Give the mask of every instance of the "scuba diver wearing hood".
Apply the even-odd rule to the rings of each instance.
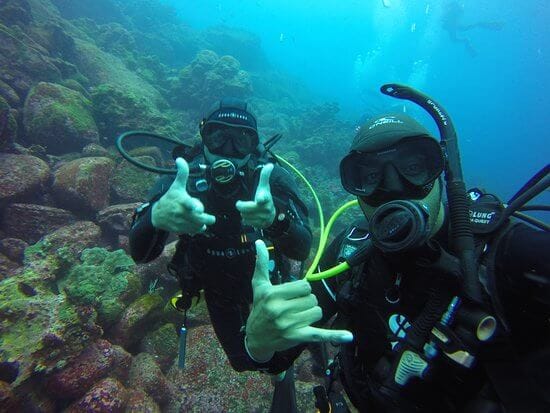
[[[227,98],[215,104],[200,123],[201,145],[188,151],[176,160],[177,176],[162,176],[150,192],[149,200],[136,211],[130,234],[130,248],[133,259],[139,263],[149,262],[160,255],[170,232],[179,236],[175,254],[169,267],[180,283],[182,295],[173,299],[174,306],[184,312],[190,307],[192,298],[202,289],[215,332],[233,368],[238,371],[268,369],[270,364],[259,364],[249,357],[245,349],[243,328],[252,300],[251,281],[255,259],[254,241],[261,238],[272,244],[272,278],[274,282],[287,281],[289,276],[289,260],[304,261],[308,256],[312,240],[306,207],[299,197],[297,186],[288,172],[277,164],[260,142],[255,117],[245,101]]]
[[[267,360],[279,351],[294,349],[295,358],[302,350],[301,343],[313,341],[341,343],[340,350],[331,366],[327,388],[315,389],[318,411],[339,411],[331,404],[333,379],[340,379],[352,403],[362,412],[455,412],[548,411],[550,404],[549,378],[550,350],[550,264],[547,255],[550,250],[550,234],[509,220],[498,228],[486,229],[492,219],[502,213],[503,207],[496,197],[477,190],[469,192],[472,202],[470,214],[479,269],[481,300],[469,299],[461,279],[461,265],[456,253],[456,244],[451,235],[450,214],[444,198],[445,183],[442,174],[446,170],[444,150],[423,126],[405,114],[388,114],[371,120],[361,127],[353,141],[350,152],[340,163],[341,180],[345,190],[356,196],[364,216],[336,237],[326,250],[320,264],[322,270],[349,261],[349,269],[336,277],[313,282],[297,281],[301,287],[288,285],[280,286],[300,292],[276,291],[266,287],[264,246],[257,242],[258,260],[253,285],[263,285],[246,326],[248,349],[254,357]],[[274,320],[261,315],[272,312],[275,301],[286,309]],[[366,244],[369,256],[358,261],[350,259]],[[319,328],[335,316],[332,331]],[[274,299],[284,293],[284,302]],[[308,298],[311,306],[302,304]]]

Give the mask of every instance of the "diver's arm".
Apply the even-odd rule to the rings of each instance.
[[[550,310],[550,261],[547,256],[550,249],[550,233],[538,230],[523,224],[515,226],[504,235],[497,247],[495,266],[499,279],[505,279],[511,288],[532,300],[536,300],[545,305]]]
[[[272,286],[269,276],[269,254],[265,245],[261,240],[256,240],[257,259],[254,274],[252,279],[253,299],[252,309],[246,323],[245,345],[248,355],[257,362],[267,364],[282,357],[287,363],[295,358],[300,353],[301,349],[296,347],[311,342],[327,342],[342,343],[349,342],[354,338],[350,332],[343,330],[329,330],[311,326],[323,318],[323,313],[318,300],[312,293],[311,285],[305,279]],[[286,358],[287,353],[291,356]]]
[[[273,201],[275,205],[276,212],[276,216],[273,224],[264,231],[268,237],[283,254],[292,259],[302,261],[308,258],[312,242],[312,235],[308,223],[308,213],[307,208],[297,195],[298,194],[296,185],[287,171],[277,165],[272,174],[271,184]]]
[[[322,311],[322,318],[311,326],[322,327],[337,313],[336,296],[339,287],[349,278],[350,273],[348,271],[336,277],[319,281],[310,282],[312,293],[317,297],[318,305]],[[268,362],[263,364],[252,361],[256,369],[265,371],[271,374],[277,374],[287,370],[299,356],[307,346],[306,344],[301,344],[287,350],[275,353],[272,359]],[[337,263],[337,258],[342,240],[346,233],[342,232],[335,239],[327,248],[324,253],[319,265],[320,269],[324,270],[330,268]]]
[[[153,226],[151,216],[152,206],[168,189],[174,177],[165,176],[158,179],[154,186],[149,192],[148,201],[136,209],[129,234],[130,253],[136,263],[146,263],[160,256],[170,232],[157,229]]]

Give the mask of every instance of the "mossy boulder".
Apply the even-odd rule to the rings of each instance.
[[[17,122],[11,110],[11,108],[7,101],[2,97],[0,92],[0,151],[5,150],[11,147],[15,141],[17,134]]]
[[[134,357],[130,371],[128,383],[130,387],[144,391],[152,397],[158,404],[163,405],[167,403],[174,395],[174,387],[166,378],[159,367],[154,356],[147,353],[141,353]]]
[[[17,276],[6,279],[0,282],[0,347],[0,375],[15,386],[32,376],[49,372],[65,364],[83,349],[90,341],[101,333],[100,329],[95,328],[95,312],[83,313],[70,303],[64,295],[55,294],[34,271],[28,269]]]
[[[78,92],[60,85],[52,83],[41,82],[32,89],[25,102],[23,122],[28,142],[46,147],[47,152],[51,154],[61,154],[73,151],[80,151],[87,143],[97,142],[99,138],[96,124],[91,113],[92,108],[91,102]]]
[[[122,383],[116,379],[108,377],[97,383],[80,399],[74,403],[65,410],[66,413],[95,412],[105,412],[122,413],[128,397],[128,391]]]
[[[46,379],[45,386],[49,394],[57,399],[66,400],[73,400],[82,396],[96,383],[108,375],[112,375],[117,368],[124,366],[126,371],[124,376],[127,378],[129,368],[131,364],[131,355],[118,346],[114,346],[106,340],[99,339],[81,352],[70,364],[56,372]]]
[[[0,80],[0,97],[4,98],[9,105],[13,107],[19,107],[21,101],[19,96],[17,93],[11,86],[4,82]]]
[[[113,343],[118,344],[125,348],[127,348],[139,342],[144,337],[147,332],[161,317],[164,300],[159,294],[153,293],[149,293],[141,296],[125,309],[120,321],[117,323],[109,334]]]
[[[239,61],[233,57],[228,55],[220,57],[212,50],[201,50],[189,65],[182,69],[179,76],[179,83],[175,91],[174,104],[186,109],[198,107],[204,109],[222,96],[232,96],[242,98],[248,98],[252,92],[252,85],[249,73],[241,69]]]
[[[127,162],[121,162],[117,166],[112,179],[112,188],[118,202],[134,202],[143,201],[151,188],[157,179],[157,174],[140,169],[133,165]],[[142,163],[149,165],[158,166],[154,158],[150,156],[138,156],[134,158]]]
[[[142,130],[153,131],[161,135],[175,136],[179,134],[178,122],[174,121],[170,115],[170,111],[166,109],[161,112],[152,100],[140,91],[125,88],[118,84],[104,83],[93,89],[91,94],[94,107],[94,114],[98,124],[101,135],[113,140],[122,133],[131,130]]]
[[[52,290],[58,291],[57,286],[53,283],[56,279],[64,277],[69,269],[73,266],[79,263],[79,258],[83,250],[99,244],[101,233],[100,229],[94,222],[81,221],[70,225],[66,225],[48,234],[35,244],[27,248],[24,253],[24,261],[25,267],[31,269],[44,280],[52,283]]]
[[[158,364],[163,372],[166,372],[171,366],[178,354],[179,342],[176,327],[174,324],[169,323],[163,325],[154,331],[148,333],[140,343],[140,350],[154,356]]]
[[[9,27],[0,22],[0,80],[7,84],[17,95],[21,97],[26,95],[31,87],[40,81],[51,82],[59,82],[62,78],[62,74],[53,62],[46,49],[39,44],[28,34],[26,30],[17,25]]]
[[[55,178],[52,189],[57,203],[65,208],[79,213],[88,212],[96,212],[108,206],[110,197],[110,178],[115,166],[115,162],[109,158],[103,157],[88,157],[84,158],[80,158],[62,165],[54,174]]]
[[[74,302],[80,305],[90,305],[97,309],[100,323],[104,326],[109,326],[118,321],[126,307],[130,303],[137,297],[141,288],[140,282],[134,273],[135,265],[132,259],[121,250],[110,252],[102,248],[90,248],[82,252],[81,263],[72,267],[65,277],[58,282],[59,289],[66,292],[67,296]]]
[[[0,153],[0,206],[4,206],[13,202],[20,202],[37,201],[43,193],[49,189],[51,177],[50,167],[42,160],[34,156]]]
[[[115,85],[119,85],[121,89],[130,91],[136,95],[140,95],[151,101],[153,105],[162,104],[162,97],[154,87],[142,79],[128,68],[120,58],[103,50],[93,43],[83,39],[75,38],[76,58],[75,62],[84,76],[88,78],[91,84],[97,86],[107,83]]]
[[[0,228],[4,229],[7,235],[12,237],[21,239],[29,243],[34,243],[44,236],[60,228],[73,223],[76,219],[74,215],[68,211],[63,209],[34,204],[14,203],[6,207],[3,212],[0,222]]]

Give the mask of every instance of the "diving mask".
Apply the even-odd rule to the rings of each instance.
[[[423,136],[403,138],[391,146],[371,152],[364,152],[354,151],[347,155],[340,163],[340,172],[342,185],[347,192],[367,199],[373,204],[377,204],[397,198],[406,199],[421,199],[431,190],[433,182],[437,179],[444,169],[444,157],[440,145],[433,139]]]
[[[224,156],[238,158],[242,158],[254,152],[259,142],[258,134],[253,128],[230,126],[212,122],[205,124],[202,133],[203,143],[211,153]]]

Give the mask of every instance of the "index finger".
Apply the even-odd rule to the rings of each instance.
[[[305,342],[331,342],[337,344],[349,343],[349,342],[353,341],[353,335],[350,331],[344,330],[338,330],[324,329],[316,327],[307,326],[300,329],[299,333],[300,337],[299,336],[300,341]]]

